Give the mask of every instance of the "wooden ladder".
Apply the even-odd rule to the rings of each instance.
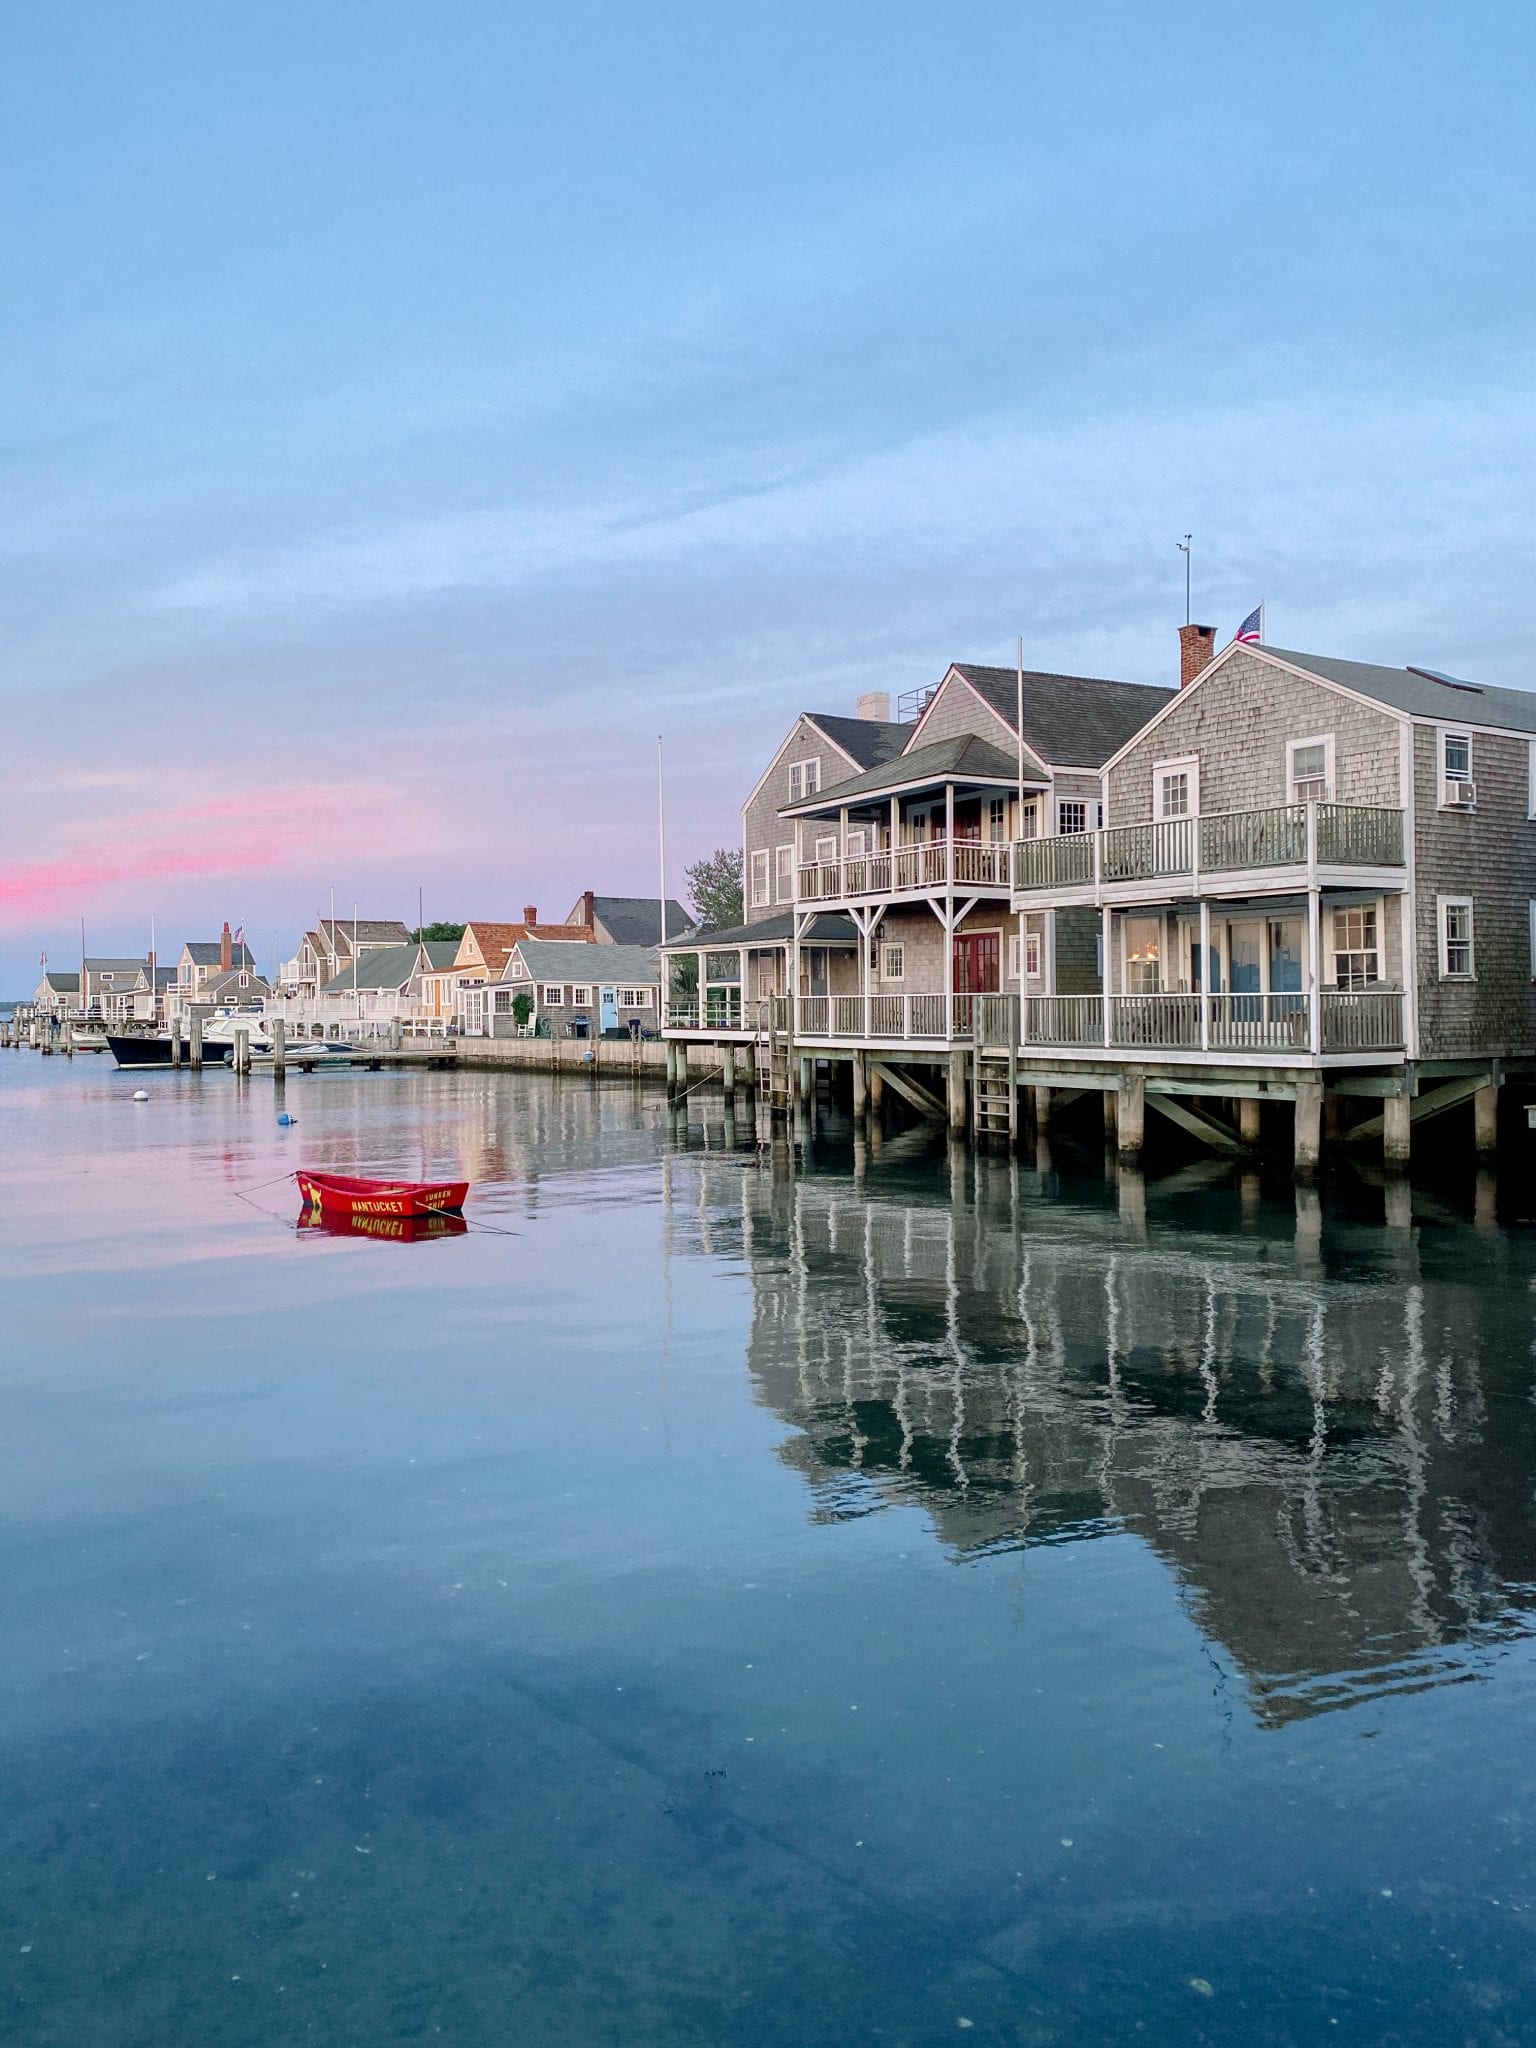
[[[974,1060],[972,1096],[974,1134],[978,1137],[1000,1137],[1011,1141],[1016,1137],[1018,1098],[1010,1061],[987,1057],[978,1050]]]

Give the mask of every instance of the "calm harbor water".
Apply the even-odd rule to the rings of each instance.
[[[628,2044],[1529,2042],[1536,2038],[1536,1512],[1536,1240],[1517,1189],[1418,1189],[1409,1216],[1368,1187],[1309,1197],[1204,1169],[1118,1186],[1091,1157],[978,1161],[909,1135],[867,1152],[833,1125],[807,1158],[725,1145],[717,1100],[681,1135],[655,1093],[515,1076],[319,1076],[287,1084],[296,1127],[278,1129],[269,1078],[140,1076],[0,1053],[4,1428],[0,1432],[0,2004],[5,2040],[57,2048],[280,2048],[289,2043]],[[418,1245],[300,1233],[282,1174],[299,1162],[473,1177],[472,1230]]]

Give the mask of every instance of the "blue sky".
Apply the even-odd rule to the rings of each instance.
[[[0,97],[7,174],[0,682],[5,744],[0,993],[30,987],[39,949],[119,951],[244,920],[265,964],[329,896],[372,912],[494,916],[653,885],[655,733],[667,733],[674,866],[737,834],[737,807],[794,711],[935,680],[951,658],[1007,660],[1020,632],[1033,665],[1171,681],[1183,601],[1177,535],[1195,532],[1195,610],[1225,636],[1261,596],[1277,643],[1533,683],[1534,12],[1527,7],[853,8],[282,6],[77,5],[14,12]]]

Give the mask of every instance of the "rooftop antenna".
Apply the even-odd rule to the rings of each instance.
[[[1177,543],[1178,548],[1185,558],[1186,590],[1186,626],[1191,622],[1191,550],[1192,534],[1186,533],[1181,541]]]

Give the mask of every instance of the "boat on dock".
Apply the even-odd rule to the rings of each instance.
[[[176,1063],[174,1042],[169,1030],[154,1032],[106,1033],[105,1045],[112,1053],[119,1068],[134,1071],[170,1069]],[[236,1030],[247,1032],[253,1058],[271,1051],[271,1038],[262,1019],[255,1017],[224,1017],[213,1019],[203,1028],[202,1055],[205,1065],[221,1065],[233,1060]],[[180,1049],[181,1064],[187,1065],[192,1057],[189,1037],[183,1032]]]
[[[469,1182],[424,1182],[358,1177],[299,1169],[294,1176],[309,1210],[334,1219],[384,1218],[418,1219],[455,1214],[461,1210],[469,1190]]]

